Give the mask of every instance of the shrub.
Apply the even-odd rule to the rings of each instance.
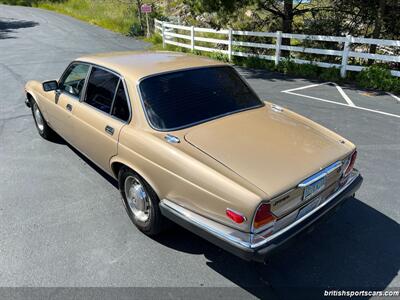
[[[313,64],[297,64],[291,60],[289,59],[283,59],[278,65],[276,68],[277,71],[289,75],[299,76],[309,78],[318,78],[320,72],[320,68],[317,65]]]
[[[276,68],[277,71],[285,74],[289,74],[293,75],[296,73],[296,69],[297,67],[295,63],[289,59],[284,59],[280,61]]]
[[[162,43],[162,36],[157,33],[155,33],[151,35],[150,38],[146,38],[145,41],[149,42],[155,45],[161,45]]]
[[[260,69],[265,69],[274,70],[275,68],[274,62],[256,57],[252,56],[253,57],[242,58],[241,61],[241,65],[246,67]]]
[[[295,72],[294,76],[295,75],[307,78],[318,78],[320,72],[320,68],[316,65],[312,64],[295,64],[295,69],[294,67]]]
[[[364,88],[369,88],[396,92],[396,93],[400,92],[400,79],[391,75],[390,71],[384,66],[380,65],[373,65],[370,67],[366,68],[357,75],[356,78],[358,85]]]
[[[226,62],[230,61],[229,60],[228,55],[222,53],[216,52],[211,52],[206,55],[210,57],[210,58]]]
[[[338,82],[342,80],[342,79],[340,76],[340,69],[335,67],[330,67],[332,68],[325,68],[321,69],[321,71],[319,77],[321,80],[326,81]]]
[[[140,24],[138,23],[133,23],[131,27],[129,32],[128,35],[133,36],[142,36],[144,35],[144,31]]]

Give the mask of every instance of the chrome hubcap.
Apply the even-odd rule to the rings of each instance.
[[[129,209],[138,221],[145,222],[149,219],[150,209],[151,203],[149,198],[144,187],[136,178],[132,176],[128,176],[125,181],[124,189]]]
[[[40,111],[36,103],[35,103],[33,107],[34,117],[37,125],[40,131],[43,131],[44,127],[44,122]]]

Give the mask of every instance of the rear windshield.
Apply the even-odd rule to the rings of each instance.
[[[184,128],[222,116],[240,111],[262,106],[263,104],[255,94],[243,81],[234,69],[228,66],[219,66],[179,71],[153,76],[142,80],[139,86],[145,111],[149,121],[154,128],[160,130],[174,130]]]

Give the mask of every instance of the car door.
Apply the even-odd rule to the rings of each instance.
[[[74,145],[73,136],[73,118],[72,114],[75,106],[79,104],[79,100],[81,96],[87,75],[90,66],[88,64],[80,63],[71,63],[62,76],[58,84],[58,89],[54,93],[53,101],[47,105],[46,110],[48,117],[48,121],[53,129],[70,143]]]
[[[130,120],[130,106],[124,81],[118,74],[100,67],[92,66],[83,98],[77,108],[73,110],[74,120],[74,140],[76,140],[76,147],[92,160],[106,171],[110,171],[110,167],[109,162],[112,156],[117,154],[118,139],[120,131],[125,124]]]

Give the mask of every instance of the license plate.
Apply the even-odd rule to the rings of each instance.
[[[325,186],[325,182],[326,178],[324,177],[309,185],[304,188],[303,200],[307,200],[311,198],[322,190]]]
[[[301,209],[298,214],[297,219],[299,219],[311,211],[319,205],[323,197],[319,196],[315,198],[317,199],[312,200],[311,203],[310,203]]]

